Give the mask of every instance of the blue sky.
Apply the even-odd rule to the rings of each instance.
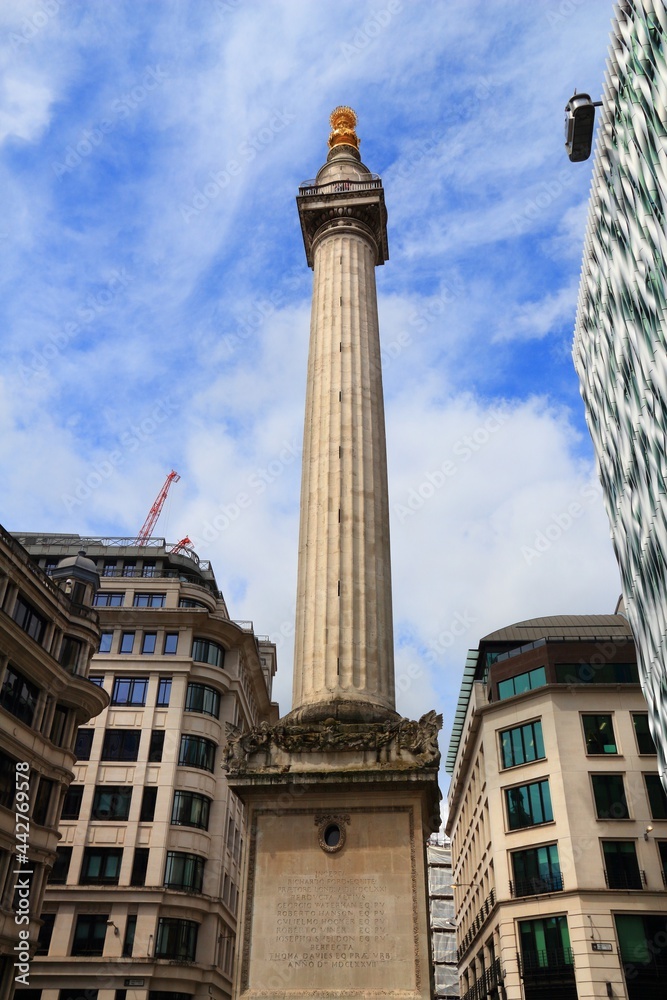
[[[389,261],[377,271],[386,399],[399,710],[416,717],[434,706],[443,711],[448,736],[466,650],[493,629],[534,615],[612,611],[620,589],[570,353],[592,162],[570,165],[563,148],[563,107],[575,89],[601,94],[612,7],[606,0],[444,2],[255,0],[77,3],[72,0],[5,0],[0,9],[2,84],[0,119],[0,321],[3,361],[0,371],[1,520],[8,529],[134,535],[171,467],[181,473],[157,529],[172,542],[188,534],[213,565],[233,617],[252,620],[280,646],[277,692],[283,712],[289,709],[302,429],[311,285],[294,200],[300,182],[314,175],[326,156],[329,112],[340,103],[356,108],[363,161],[383,178],[389,214]]]

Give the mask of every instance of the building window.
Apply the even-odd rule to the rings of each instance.
[[[653,738],[650,731],[648,720],[648,714],[644,713],[632,714],[636,739],[639,753],[655,755],[657,751]]]
[[[41,645],[46,628],[46,619],[28,602],[23,597],[19,595],[16,600],[12,617],[18,626],[32,638]]]
[[[146,883],[146,877],[149,855],[149,848],[136,848],[134,854],[133,862],[130,881],[130,886],[144,886]]]
[[[156,561],[152,561],[144,560],[143,564],[142,575],[145,578],[151,578],[157,576]]]
[[[46,825],[53,791],[55,787],[56,783],[52,780],[41,777],[35,798],[32,815],[32,819],[35,824],[41,826]]]
[[[78,760],[86,761],[90,759],[93,739],[95,730],[91,728],[79,728],[77,732],[76,743],[75,741],[74,752]]]
[[[137,729],[130,730],[120,729],[109,729],[105,731],[101,760],[110,760],[137,761],[141,734],[141,730]]]
[[[123,577],[132,577],[136,576],[136,560],[125,560],[123,566]]]
[[[57,704],[54,713],[49,738],[54,745],[59,747],[63,747],[69,715],[68,709],[61,705]]]
[[[657,843],[661,867],[663,885],[667,888],[667,841],[659,841]]]
[[[652,819],[659,820],[667,819],[667,797],[658,774],[645,774],[644,778],[646,785]]]
[[[637,663],[604,663],[600,664],[572,663],[555,664],[556,679],[557,683],[574,684],[600,683],[604,684],[611,683],[639,683]]]
[[[101,632],[99,647],[98,652],[101,653],[109,653],[111,649],[113,637],[113,632],[111,631]]]
[[[216,744],[209,740],[199,736],[182,735],[179,756],[179,765],[191,766],[213,772],[216,748]]]
[[[206,639],[202,639],[196,638],[193,642],[192,657],[194,661],[205,663],[222,668],[224,663],[224,649],[216,643]]]
[[[513,876],[513,881],[510,886],[511,896],[527,896],[563,890],[563,880],[560,868],[557,845],[553,844],[511,853]]]
[[[607,887],[611,889],[643,889],[644,873],[639,870],[635,843],[630,841],[602,841],[605,870],[605,878]]]
[[[582,718],[586,748],[586,752],[591,755],[618,754],[613,725],[612,716],[608,714],[600,715],[583,715]]]
[[[210,799],[197,793],[177,790],[174,794],[171,822],[174,825],[183,825],[208,830],[210,803]]]
[[[117,572],[117,564],[115,560],[113,561],[104,561],[102,576],[107,577],[112,577],[116,576]]]
[[[39,931],[36,953],[38,955],[44,955],[48,954],[53,933],[56,915],[55,913],[41,913],[42,924]],[[16,992],[17,1000],[25,1000],[26,991]]]
[[[179,608],[201,609],[208,610],[207,604],[190,598],[179,598]]]
[[[145,633],[143,634],[141,651],[142,655],[147,655],[155,653],[157,634],[155,633]]]
[[[182,852],[170,851],[167,854],[164,879],[165,888],[194,891],[198,893],[202,891],[205,859],[199,856]]]
[[[32,725],[33,720],[39,694],[39,687],[32,683],[20,672],[10,664],[7,667],[2,687],[0,691],[0,705],[15,717],[28,726]]]
[[[546,672],[544,667],[539,667],[532,670],[516,675],[513,677],[498,682],[498,699],[501,700],[514,696],[545,685],[546,683]]]
[[[162,758],[165,736],[165,730],[153,730],[151,733],[151,737],[149,747],[148,762],[161,762]]]
[[[95,594],[93,602],[93,605],[97,607],[119,607],[123,606],[124,600],[124,593],[116,593],[101,591]]]
[[[156,703],[156,707],[168,707],[170,700],[172,681],[172,677],[161,677],[159,680],[158,690]]]
[[[125,931],[122,954],[123,957],[132,957],[134,941],[136,931],[137,915],[135,914],[131,914],[127,916]]]
[[[541,722],[537,721],[501,732],[500,737],[503,767],[507,768],[544,758],[545,756]]]
[[[174,918],[160,918],[158,925],[155,952],[155,957],[194,962],[196,957],[196,949],[198,930],[199,926],[196,922]]]
[[[104,685],[104,676],[88,676],[88,681],[93,684],[103,689]]]
[[[58,847],[56,850],[56,857],[54,861],[53,866],[48,877],[48,883],[51,885],[62,884],[66,883],[68,873],[71,860],[72,851],[72,847]]]
[[[178,639],[178,633],[168,633],[165,635],[164,648],[164,655],[174,655],[177,653]]]
[[[160,608],[164,607],[166,599],[166,593],[136,593],[134,596],[133,607]]]
[[[185,705],[185,711],[194,712],[210,715],[217,719],[220,713],[220,696],[218,692],[210,686],[194,683],[189,683],[187,689]]]
[[[625,794],[623,775],[615,774],[598,774],[591,776],[597,815],[599,819],[626,819],[630,817]]]
[[[152,822],[154,818],[157,793],[157,786],[150,786],[144,788],[142,799],[139,822]]]
[[[509,829],[514,830],[551,821],[553,817],[548,779],[505,790]]]
[[[16,767],[17,761],[0,750],[0,806],[11,809],[14,803],[16,788]]]
[[[92,820],[128,820],[132,793],[132,786],[95,786],[91,816]]]
[[[536,980],[542,979],[549,987],[549,981],[546,977],[547,972],[570,972],[574,981],[573,960],[566,917],[561,915],[519,922],[519,933],[521,945],[522,969],[525,987],[537,985]],[[543,995],[558,995],[558,986],[551,981],[552,991]],[[526,987],[526,998],[533,992]]]
[[[80,955],[98,956],[103,954],[105,939],[109,917],[109,913],[102,914],[80,914],[77,918],[71,955],[75,956]]]
[[[59,663],[65,669],[75,673],[79,663],[83,645],[81,641],[73,637],[65,635],[63,639],[59,656]]]
[[[79,817],[83,792],[83,786],[70,785],[65,797],[62,809],[61,820],[77,820]]]
[[[133,632],[123,632],[121,638],[119,653],[124,654],[132,654],[134,645],[135,633]]]
[[[619,944],[620,959],[626,975],[629,999],[661,997],[664,993],[664,980],[667,973],[667,960],[664,948],[656,944],[665,940],[667,929],[667,921],[664,913],[660,915],[626,914],[615,914],[614,917]],[[659,986],[663,980],[663,988]]]
[[[114,680],[111,702],[112,705],[124,706],[144,706],[146,701],[146,696],[148,684],[148,677],[116,677]]]
[[[70,988],[61,989],[59,993],[59,1000],[98,1000],[98,989],[90,987],[74,987]]]
[[[122,848],[85,848],[79,884],[118,884],[123,852]]]

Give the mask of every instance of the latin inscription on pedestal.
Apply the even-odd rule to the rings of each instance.
[[[312,811],[286,814],[257,813],[256,838],[251,848],[252,914],[249,952],[244,958],[245,986],[252,991],[322,990],[322,998],[334,990],[386,990],[409,993],[416,989],[415,950],[414,846],[411,842],[410,811],[404,809],[350,810],[344,846],[337,853],[326,853],[318,842],[318,828]]]

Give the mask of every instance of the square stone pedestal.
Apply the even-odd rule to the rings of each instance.
[[[425,842],[439,822],[437,769],[415,767],[413,760],[370,762],[364,753],[334,753],[294,754],[290,768],[277,774],[270,754],[263,768],[257,755],[251,765],[229,774],[229,784],[248,806],[249,841],[245,853],[245,882],[241,905],[235,993],[237,1000],[333,1000],[344,998],[393,997],[402,1000],[430,1000],[433,994]]]

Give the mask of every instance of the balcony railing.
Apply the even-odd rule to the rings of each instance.
[[[457,961],[460,961],[461,957],[468,949],[484,924],[495,906],[496,898],[494,889],[493,888],[482,904],[469,929],[463,938],[457,950]]]
[[[632,870],[609,868],[605,868],[605,881],[607,888],[616,889],[643,890],[646,886],[646,878],[645,871],[638,868]]]
[[[491,992],[503,983],[504,979],[504,974],[500,963],[500,959],[496,959],[490,967],[486,969],[470,989],[469,988],[460,1000],[485,1000]]]
[[[538,978],[557,980],[562,977],[574,976],[574,963],[573,952],[569,947],[561,949],[539,950],[534,951],[524,950],[522,955],[517,955],[520,977],[533,979]]]
[[[559,871],[538,877],[513,881],[509,883],[511,897],[521,897],[561,891],[564,889],[563,874]]]
[[[326,194],[345,193],[353,191],[358,191],[378,189],[382,188],[382,182],[378,175],[370,175],[369,179],[357,180],[336,180],[322,184],[317,184],[315,179],[306,181],[299,187],[299,195],[304,196]]]

